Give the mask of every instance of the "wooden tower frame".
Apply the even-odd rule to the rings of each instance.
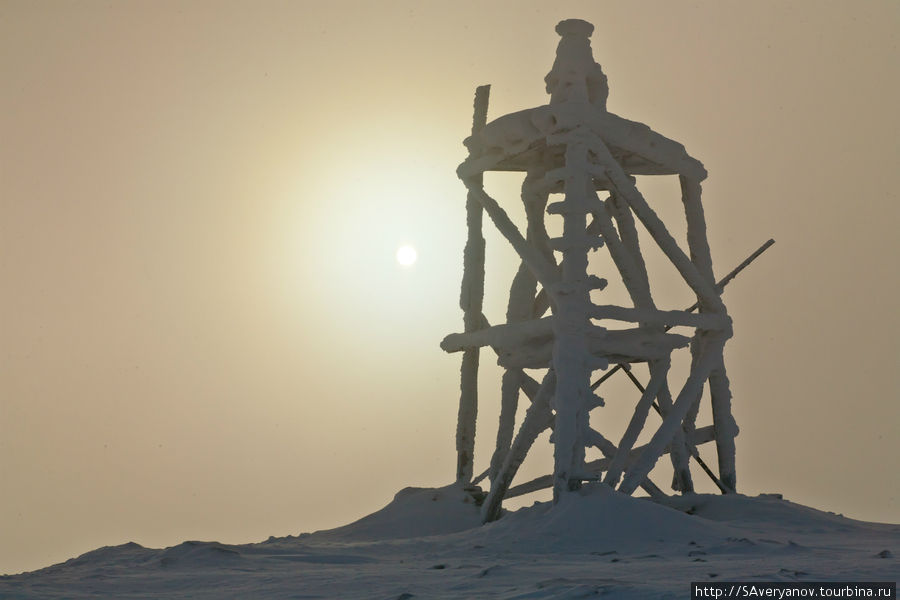
[[[581,20],[566,20],[556,26],[561,38],[553,68],[545,79],[551,98],[547,105],[506,115],[486,124],[489,85],[477,88],[472,134],[465,142],[470,154],[457,170],[468,191],[466,204],[468,236],[465,248],[461,299],[465,332],[448,335],[440,345],[447,352],[463,352],[457,443],[457,483],[472,486],[489,476],[490,488],[481,507],[484,521],[498,519],[504,498],[552,486],[554,501],[588,481],[601,481],[629,495],[640,487],[653,497],[664,493],[647,477],[660,457],[669,452],[674,470],[673,488],[681,492],[693,491],[690,460],[698,461],[724,493],[736,491],[735,436],[739,433],[731,412],[731,394],[723,356],[724,345],[732,335],[732,325],[721,297],[722,285],[767,247],[768,243],[718,285],[714,278],[700,191],[707,171],[677,143],[636,122],[624,119],[606,111],[607,80],[593,57],[589,41],[594,26]],[[493,347],[503,368],[500,423],[490,467],[477,479],[473,471],[479,353],[484,346]],[[482,230],[484,212],[522,260],[511,287],[505,324],[490,325],[483,313],[485,246]],[[617,370],[624,370],[642,391],[629,424],[617,445],[589,425],[588,412],[604,404],[593,390]],[[697,304],[685,310],[661,310],[656,305],[638,238],[640,223],[697,297]],[[670,175],[679,177],[686,219],[688,252],[684,252],[636,186],[635,175]],[[527,232],[521,233],[498,202],[484,191],[483,174],[489,171],[525,172],[521,195],[527,218]],[[607,281],[588,273],[588,253],[603,246],[608,250],[634,306],[598,305],[591,301],[591,290],[603,290]],[[553,428],[554,460],[553,474],[511,489],[512,480],[536,438],[548,428]],[[692,356],[690,372],[674,399],[669,387],[671,352],[687,346]],[[713,426],[695,427],[700,400],[708,382],[712,407]],[[653,407],[663,418],[646,446],[633,447]],[[700,459],[696,446],[713,440],[717,447],[718,477]],[[551,240],[545,227],[545,213],[562,217],[562,236]],[[520,390],[531,400],[520,428],[515,432],[515,416]],[[630,371],[633,363],[648,363],[650,379],[645,388]],[[630,323],[630,328],[608,330],[600,325],[605,319]],[[586,463],[585,447],[597,447],[605,458]],[[548,369],[540,383],[523,370],[527,367]],[[592,374],[612,364],[617,366],[592,385]],[[691,337],[668,332],[675,325],[693,329]],[[549,202],[551,194],[562,194],[562,201]]]

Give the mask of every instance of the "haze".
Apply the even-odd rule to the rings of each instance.
[[[724,297],[736,326],[726,351],[738,425],[738,487],[743,493],[780,492],[788,499],[865,520],[900,522],[898,268],[900,6],[895,2],[451,2],[40,2],[0,1],[0,478],[0,574],[40,568],[103,545],[133,541],[158,548],[189,539],[247,542],[341,525],[381,507],[403,486],[440,486],[454,479],[459,357],[439,350],[440,338],[463,327],[457,299],[465,234],[464,189],[453,173],[463,157],[475,85],[492,83],[490,118],[547,102],[542,81],[554,58],[557,21],[572,16],[594,22],[593,51],[610,79],[609,110],[682,142],[709,170],[704,199],[716,272],[721,277],[770,236],[778,243],[730,285]],[[516,258],[490,230],[486,314],[499,322]],[[499,406],[499,388],[484,383],[475,470],[488,462]],[[418,250],[416,264],[403,268],[394,257],[404,243]],[[520,478],[548,473],[551,463],[530,462]],[[493,186],[515,202],[515,183],[498,177]]]

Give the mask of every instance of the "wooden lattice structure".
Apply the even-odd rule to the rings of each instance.
[[[448,335],[440,345],[447,352],[463,351],[457,445],[457,482],[464,486],[480,483],[473,470],[479,353],[486,345],[493,348],[502,367],[501,410],[496,447],[487,472],[491,484],[482,506],[484,521],[498,519],[503,498],[552,486],[555,500],[587,481],[600,480],[629,495],[640,487],[653,497],[664,493],[647,477],[660,457],[669,452],[675,473],[673,489],[692,492],[691,459],[701,465],[724,493],[736,490],[734,439],[738,430],[731,413],[731,395],[723,357],[723,347],[732,334],[731,320],[720,297],[723,284],[767,247],[768,243],[719,285],[714,278],[701,197],[705,168],[677,143],[636,122],[629,121],[606,111],[607,79],[593,59],[589,39],[594,26],[581,20],[566,20],[556,26],[561,38],[553,68],[545,78],[550,104],[506,115],[486,124],[489,86],[477,88],[472,135],[465,142],[470,154],[457,171],[467,188],[467,231],[461,299],[465,332]],[[522,259],[508,295],[507,323],[491,326],[483,313],[485,245],[482,230],[484,212]],[[589,425],[589,412],[604,404],[593,390],[616,370],[624,370],[642,390],[630,421],[617,445]],[[638,239],[640,225],[671,262],[698,300],[687,310],[658,309]],[[679,177],[686,219],[688,253],[683,250],[637,188],[635,175],[667,175]],[[528,220],[524,235],[482,185],[485,171],[525,172],[521,197]],[[588,272],[588,253],[603,247],[608,251],[634,306],[603,305],[592,302],[591,291],[604,289],[606,281]],[[548,428],[553,428],[554,462],[552,475],[511,488],[514,476],[536,438]],[[672,351],[690,347],[691,371],[673,399],[670,370]],[[705,384],[709,383],[713,425],[697,428],[696,419]],[[647,445],[634,448],[652,407],[663,417]],[[717,477],[700,459],[696,446],[714,440],[718,458]],[[520,391],[531,400],[518,433],[513,430]],[[647,362],[651,379],[645,388],[630,372],[629,365]],[[562,236],[550,239],[544,223],[547,213],[562,219]],[[605,458],[586,463],[585,448],[597,447]],[[604,319],[629,323],[629,327],[613,330],[602,327]],[[524,369],[547,369],[540,383]],[[669,332],[675,326],[691,328],[690,337]],[[617,365],[593,384],[592,375]]]

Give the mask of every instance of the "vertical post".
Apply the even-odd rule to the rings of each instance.
[[[488,474],[492,487],[496,480],[512,442],[515,428],[515,420],[518,404],[522,370],[514,368],[505,370],[502,376],[501,385],[501,405],[495,449],[490,462]]]
[[[710,374],[709,381],[713,418],[716,434],[716,445],[720,479],[726,488],[732,492],[736,490],[735,447],[735,438],[737,434],[737,427],[732,414],[730,385],[724,365],[724,355],[719,355],[718,364]],[[715,285],[711,254],[707,239],[705,217],[701,201],[701,184],[683,175],[680,180],[687,225],[687,235],[691,261],[696,265],[699,272],[710,283]],[[708,306],[698,295],[700,312],[716,311],[717,307]],[[725,307],[720,304],[720,311]]]
[[[467,239],[464,251],[464,268],[461,289],[460,306],[464,313],[464,331],[471,332],[481,328],[484,287],[485,242],[482,231],[483,209],[475,191],[469,190],[466,201]],[[471,482],[473,475],[474,446],[478,404],[477,389],[479,358],[479,347],[464,350],[461,368],[461,389],[456,438],[457,460],[456,481],[466,485]],[[478,86],[475,94],[472,133],[474,137],[486,123],[490,86]],[[479,190],[483,184],[483,178],[480,174],[473,177],[473,182]]]
[[[568,139],[565,157],[566,178],[565,183],[565,199],[558,208],[563,217],[563,236],[550,242],[563,256],[561,265],[562,279],[552,292],[556,305],[553,323],[554,332],[553,363],[557,378],[555,404],[556,416],[554,434],[554,501],[558,501],[563,493],[579,486],[585,451],[584,436],[588,429],[587,399],[593,395],[590,389],[590,377],[596,361],[589,351],[588,336],[592,326],[589,316],[591,306],[589,281],[587,272],[589,248],[601,246],[600,237],[587,235],[587,214],[590,210],[589,198],[593,193],[593,183],[588,171],[587,146],[578,131]]]
[[[731,411],[731,399],[730,384],[725,370],[723,358],[719,358],[719,366],[710,374],[709,385],[712,404],[713,422],[715,428],[717,453],[719,468],[719,477],[725,487],[732,492],[736,492],[735,438],[738,432],[738,428]]]

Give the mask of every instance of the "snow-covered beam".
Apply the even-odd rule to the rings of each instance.
[[[622,330],[607,330],[593,326],[588,336],[588,350],[592,356],[604,358],[612,362],[642,362],[667,357],[672,350],[688,346],[690,339],[684,336],[639,328]],[[498,353],[498,363],[507,368],[545,368],[553,356],[555,339],[547,338],[535,338],[531,343],[503,349]]]
[[[523,422],[510,448],[496,477],[491,483],[491,488],[482,505],[482,520],[486,522],[493,521],[499,518],[503,499],[507,496],[509,486],[537,437],[552,424],[553,418],[550,402],[556,387],[556,375],[554,370],[550,369],[546,374],[536,395],[526,412]]]
[[[631,264],[630,270],[634,279],[640,282],[640,286],[632,294],[632,300],[638,308],[655,308],[649,284],[649,278],[645,262],[641,253],[638,234],[633,214],[625,201],[615,193],[611,193],[609,198],[604,202],[604,207],[609,215],[615,219],[620,239],[623,246],[627,251]]]
[[[521,369],[508,369],[503,374],[501,380],[501,406],[494,452],[491,457],[489,469],[489,478],[493,481],[496,477],[510,448],[515,428],[515,419],[521,385],[520,381],[522,373]]]
[[[626,201],[661,249],[674,265],[689,286],[713,309],[724,312],[724,306],[713,284],[703,277],[694,264],[678,245],[656,213],[648,204],[629,177],[615,160],[602,140],[595,138],[590,146],[600,164],[594,170],[595,176],[608,178],[614,187],[613,191]]]
[[[464,250],[464,265],[460,299],[460,305],[464,313],[464,327],[467,333],[482,328],[483,313],[485,242],[482,231],[482,207],[474,190],[480,189],[483,184],[482,175],[471,178],[466,204],[467,226],[467,241]],[[456,481],[465,484],[471,482],[473,475],[474,451],[478,401],[478,385],[479,347],[470,347],[465,350],[461,366],[460,398],[456,437],[457,462]],[[485,126],[488,107],[490,86],[479,86],[475,92],[472,134],[476,134]]]
[[[690,470],[689,460],[692,448],[695,454],[697,449],[688,446],[684,427],[677,429],[670,445],[670,456],[673,468],[673,489],[683,493],[693,492],[693,482]],[[670,413],[673,401],[667,381],[663,383],[657,396],[660,416],[664,419]],[[702,463],[698,453],[694,456]],[[635,381],[633,374],[629,372],[629,376]],[[696,428],[692,427],[689,431],[693,432]],[[651,369],[658,368],[651,364]]]
[[[717,290],[721,293],[724,289],[735,277],[764,252],[775,243],[775,239],[769,239],[717,283]],[[625,364],[618,364],[592,385],[593,390],[601,384],[618,371],[625,367]],[[699,302],[696,302],[688,308],[681,312],[693,312],[699,308]]]
[[[662,368],[653,368],[649,384],[644,390],[621,439],[614,457],[610,464],[603,482],[613,487],[617,485],[625,464],[627,457],[643,428],[652,405],[668,375],[669,359],[660,361]]]
[[[585,437],[586,445],[598,448],[606,459],[612,460],[618,452],[618,447],[595,430],[589,428]],[[665,493],[661,490],[647,477],[640,485],[651,497],[655,498],[664,497]],[[591,471],[586,471],[586,475],[593,478],[596,477],[596,473]]]
[[[517,346],[536,338],[551,336],[553,332],[552,323],[553,317],[545,317],[540,319],[496,325],[490,327],[469,332],[450,334],[445,337],[439,345],[446,352],[452,353],[474,347],[492,346],[498,348],[505,348]]]
[[[510,219],[506,211],[471,178],[467,178],[463,181],[491,218],[498,230],[507,240],[522,260],[530,269],[542,286],[549,288],[560,280],[558,267],[552,263],[534,246],[529,243]]]
[[[738,428],[731,411],[731,404],[732,396],[729,382],[724,364],[724,359],[720,356],[718,366],[710,375],[709,382],[713,421],[716,431],[716,437],[717,455],[719,467],[719,477],[723,484],[732,492],[736,492],[735,439],[738,433]]]
[[[525,375],[521,369],[509,369],[502,375],[501,392],[501,404],[495,448],[490,464],[489,474],[492,481],[496,478],[508,452],[513,438],[520,389],[523,385]],[[544,177],[545,170],[539,166],[529,171],[523,182],[521,196],[526,212],[527,225],[526,240],[540,250],[549,261],[553,260],[544,223],[544,211],[549,195],[540,184]],[[538,282],[534,275],[523,261],[519,267],[510,286],[506,317],[507,323],[527,322],[533,320],[533,306]]]
[[[735,453],[735,444],[734,439],[737,434],[737,427],[732,415],[730,386],[724,363],[724,357],[720,357],[719,364],[711,374],[709,380],[713,419],[717,434],[717,454],[721,481],[731,492],[736,490]],[[691,259],[705,278],[710,282],[715,282],[710,249],[707,240],[705,217],[701,201],[701,184],[681,175],[680,181],[687,226],[687,236]],[[698,297],[701,313],[711,310],[715,311],[716,307],[708,307],[704,298]]]
[[[612,305],[597,305],[591,311],[591,317],[598,319],[608,319],[668,327],[679,326],[684,326],[707,330],[731,330],[731,319],[726,315],[713,313],[697,314],[685,311],[669,311],[654,309],[631,308]]]
[[[553,317],[545,317],[535,320],[503,324],[468,332],[449,334],[442,340],[440,347],[446,352],[457,352],[473,347],[493,346],[499,348],[512,348],[553,334]],[[728,316],[713,313],[695,314],[679,311],[648,310],[608,305],[595,305],[590,311],[590,318],[659,325],[670,327],[684,326],[713,331],[731,331],[731,321]]]
[[[629,248],[621,238],[604,203],[600,202],[595,191],[592,196],[597,200],[597,207],[592,211],[593,222],[588,226],[588,230],[598,230],[606,242],[610,255],[620,274],[623,282],[633,302],[637,306],[648,308],[652,306],[652,301],[649,301],[650,293],[645,274],[635,260]]]
[[[526,494],[549,488],[553,483],[553,475],[545,475],[509,488],[505,495],[505,499],[511,499]],[[715,437],[713,425],[696,429],[691,441],[692,445],[700,445],[713,441]],[[602,458],[586,463],[585,470],[590,473],[600,474],[607,469],[612,459],[608,458]],[[629,452],[625,465],[630,465],[641,456],[648,446],[644,445],[636,448]]]
[[[677,430],[681,428],[684,419],[697,395],[713,370],[720,365],[722,349],[727,337],[722,335],[715,336],[711,334],[701,339],[702,347],[699,359],[695,364],[670,412],[666,416],[648,444],[646,450],[635,463],[629,468],[619,490],[630,495],[649,473],[655,465],[658,459],[665,453]]]
[[[586,235],[589,193],[593,188],[587,169],[587,147],[581,134],[576,131],[566,138],[565,164],[567,169],[564,204],[572,206],[563,211],[561,282],[556,288],[549,288],[557,304],[553,322],[552,362],[557,378],[554,408],[556,413],[554,435],[554,503],[579,482],[573,482],[572,475],[580,471],[584,462],[584,447],[583,434],[587,427],[586,403],[591,396],[590,377],[593,370],[599,367],[606,368],[606,362],[595,359],[591,352],[589,334],[592,328],[589,318],[591,303],[587,252],[595,243]],[[582,56],[584,48],[574,43],[569,48],[564,37],[560,44],[557,56],[558,63],[564,48],[574,56]],[[570,94],[580,95],[574,88],[566,87],[564,97]],[[575,31],[580,27],[575,25],[568,35],[580,37]],[[563,69],[559,73],[569,73]]]

